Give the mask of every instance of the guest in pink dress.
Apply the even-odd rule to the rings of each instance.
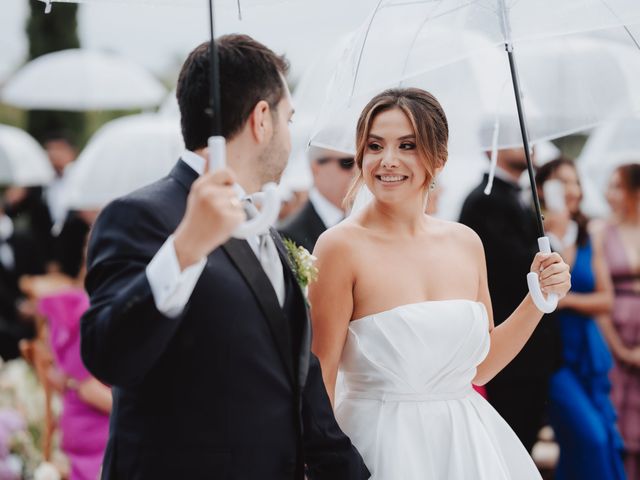
[[[612,385],[612,399],[618,412],[618,421],[625,445],[625,469],[629,479],[640,479],[640,164],[630,164],[618,168],[612,176],[607,193],[607,198],[613,213],[613,218],[604,228],[603,232],[606,258],[615,289],[615,299],[611,317],[601,318],[601,327],[615,357],[616,363],[611,375]]]
[[[70,289],[62,292],[42,297],[38,305],[40,313],[48,319],[50,341],[57,368],[64,374],[63,409],[59,423],[62,435],[62,449],[69,458],[71,465],[71,473],[70,480],[96,480],[99,475],[108,435],[109,423],[109,415],[111,408],[111,394],[110,389],[91,376],[82,363],[80,353],[80,318],[89,305],[88,298],[82,289]]]

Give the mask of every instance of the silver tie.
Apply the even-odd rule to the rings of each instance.
[[[257,255],[265,273],[269,279],[274,289],[280,306],[284,306],[285,294],[285,288],[283,267],[275,242],[268,231],[258,236],[258,250]],[[249,201],[245,201],[245,210],[249,218],[253,218],[258,213],[256,207]]]
[[[285,290],[283,268],[278,252],[273,239],[268,232],[259,236],[259,260],[274,289],[281,307],[284,305],[285,295]]]

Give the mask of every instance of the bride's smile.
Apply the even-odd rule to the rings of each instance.
[[[410,177],[402,175],[376,175],[375,178],[379,180],[381,182],[387,184],[397,184],[406,180]]]

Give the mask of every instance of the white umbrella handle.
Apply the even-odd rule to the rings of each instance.
[[[557,294],[549,294],[546,299],[541,290],[538,274],[535,272],[530,272],[527,276],[527,284],[534,303],[538,309],[544,313],[552,313],[557,307],[559,298]],[[549,239],[547,236],[538,238],[539,251],[542,253],[551,253],[551,249]]]
[[[262,202],[262,208],[259,214],[237,227],[232,236],[239,239],[245,239],[249,237],[266,233],[269,229],[277,220],[279,215],[281,204],[280,197],[275,183],[268,183],[263,187],[263,191],[257,194]],[[213,136],[208,139],[210,170],[214,171],[218,170],[226,166],[226,142],[224,137],[220,136]]]

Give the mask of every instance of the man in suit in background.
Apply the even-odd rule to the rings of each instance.
[[[35,305],[26,299],[20,289],[19,280],[24,275],[36,275],[44,273],[45,263],[35,241],[27,233],[15,230],[12,220],[8,217],[0,206],[0,358],[7,361],[20,356],[19,341],[25,338],[31,338],[35,332],[34,325]]]
[[[340,222],[345,216],[343,201],[353,180],[355,169],[355,164],[353,156],[315,147],[311,147],[308,153],[314,184],[309,193],[309,199],[300,210],[284,222],[279,229],[283,236],[292,240],[297,244],[312,252],[319,236],[327,229]]]
[[[480,236],[485,248],[488,273],[488,280],[496,326],[509,317],[528,292],[526,278],[532,259],[538,250],[535,214],[530,199],[523,198],[519,180],[527,166],[523,149],[512,149],[499,151],[497,168],[492,191],[488,196],[484,192],[488,179],[487,173],[481,183],[469,194],[462,207],[460,222],[470,227]],[[513,429],[527,449],[531,451],[543,422],[548,394],[548,380],[560,362],[560,346],[559,333],[552,316],[546,314],[523,349],[509,365],[486,385],[489,401]]]
[[[209,106],[210,47],[208,41],[191,52],[179,75],[177,95],[186,150],[168,177],[117,200],[105,208],[94,225],[88,248],[86,287],[92,304],[82,320],[82,356],[87,367],[96,377],[113,386],[113,407],[109,440],[103,470],[103,479],[220,479],[309,480],[362,480],[370,476],[360,457],[336,423],[316,357],[310,351],[310,326],[305,299],[290,267],[287,252],[275,230],[241,240],[230,237],[252,206],[242,204],[239,195],[256,193],[266,182],[279,180],[292,148],[288,126],[293,110],[285,78],[287,63],[262,44],[245,35],[228,35],[217,40],[220,67],[222,127],[227,143],[227,169],[209,173],[207,142],[212,125]]]

